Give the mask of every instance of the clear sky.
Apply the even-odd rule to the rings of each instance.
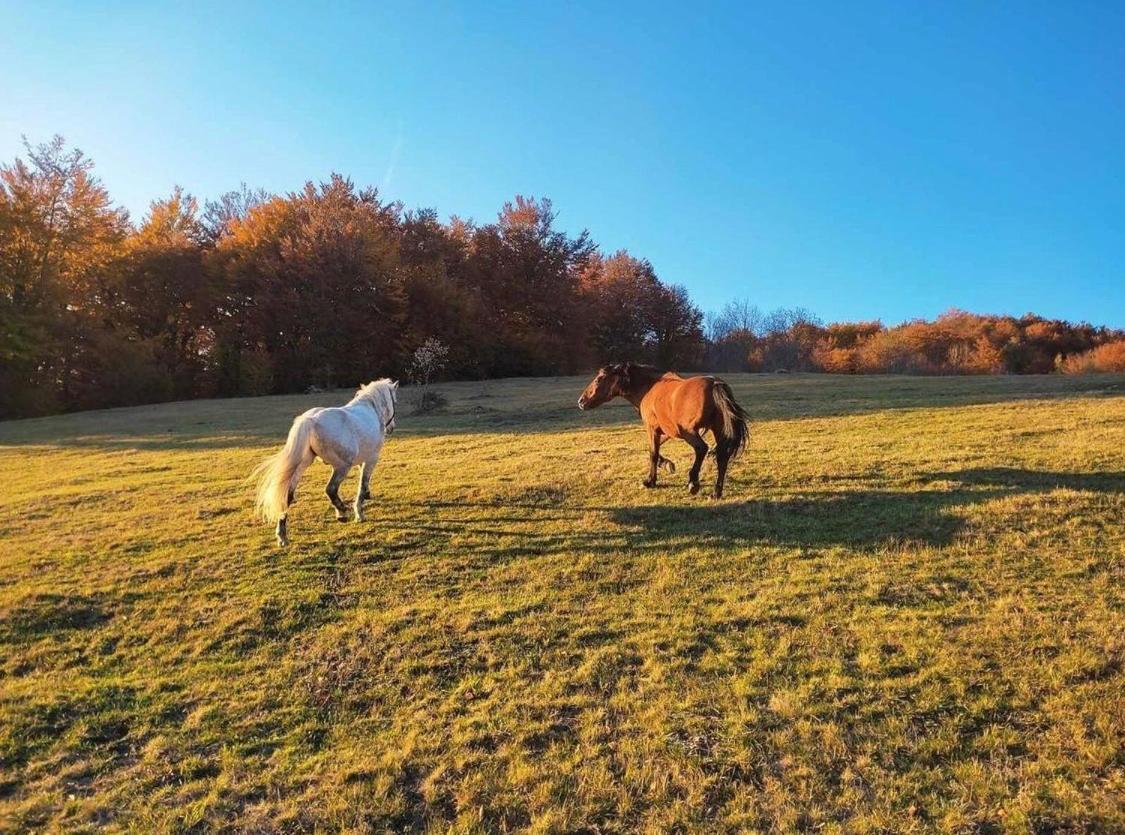
[[[20,134],[37,143],[58,132],[90,155],[112,195],[139,219],[149,202],[179,184],[202,199],[246,183],[283,193],[337,170],[404,203],[487,222],[516,193],[551,197],[565,229],[587,228],[606,251],[624,247],[651,260],[664,280],[684,284],[705,310],[731,297],[748,297],[764,308],[804,305],[828,320],[874,318],[893,323],[955,306],[980,312],[1027,312],[1125,326],[1125,2],[706,4],[537,3],[432,5],[423,3],[25,3],[0,2],[0,160],[21,153]]]

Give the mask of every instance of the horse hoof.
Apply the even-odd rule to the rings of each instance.
[[[656,485],[656,480],[649,480],[645,479],[647,480],[642,481],[642,486],[648,489],[653,489]]]
[[[287,547],[289,544],[289,539],[282,537],[277,537],[277,543],[279,547]]]
[[[700,485],[697,483],[689,483],[688,490],[690,495],[696,495],[700,489]]]
[[[345,523],[349,521],[349,518],[347,514],[337,514],[336,519],[338,522]]]

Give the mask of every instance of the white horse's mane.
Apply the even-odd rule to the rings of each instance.
[[[355,404],[365,400],[370,402],[379,413],[385,417],[392,410],[395,399],[395,393],[398,383],[388,378],[381,378],[361,386],[348,405]]]

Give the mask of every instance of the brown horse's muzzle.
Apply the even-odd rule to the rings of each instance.
[[[604,400],[600,399],[597,393],[592,394],[584,391],[578,400],[578,408],[581,410],[589,410],[594,408],[601,404]]]
[[[578,400],[578,408],[583,411],[595,408],[611,399],[617,393],[611,386],[611,381],[607,380],[604,369],[583,389]]]

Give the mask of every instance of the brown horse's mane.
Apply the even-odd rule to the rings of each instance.
[[[631,394],[641,389],[647,390],[658,380],[668,378],[679,379],[679,374],[654,366],[631,362],[618,364],[627,381],[625,388]]]

